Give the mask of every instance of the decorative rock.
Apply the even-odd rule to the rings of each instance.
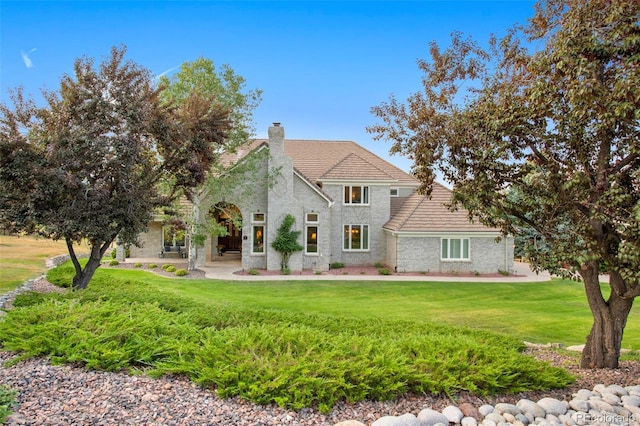
[[[355,420],[349,420],[341,422],[340,422],[334,425],[335,426],[366,426],[365,424],[359,421]]]
[[[477,408],[471,404],[469,403],[461,403],[458,408],[461,410],[465,417],[472,417],[475,419],[480,420],[482,419],[481,414]]]
[[[399,417],[391,416],[384,416],[373,422],[371,426],[406,426],[405,422],[401,419]],[[419,422],[418,425],[420,424]]]
[[[620,397],[628,395],[628,392],[621,386],[617,385],[613,384],[615,385],[610,385],[606,388],[608,392]]]
[[[532,420],[539,417],[544,418],[547,414],[544,408],[537,403],[533,401],[526,399],[522,399],[516,404],[520,411]],[[529,417],[527,413],[531,415]]]
[[[518,414],[514,417],[516,417],[516,420],[524,425],[528,425],[530,422],[530,420],[523,414]]]
[[[624,389],[628,392],[628,395],[636,396],[640,396],[640,385],[635,385],[637,386],[629,386]]]
[[[602,396],[602,400],[612,405],[616,405],[620,404],[621,400],[620,397],[615,394],[611,393],[603,393]]]
[[[457,407],[453,406],[447,406],[442,412],[443,415],[446,416],[449,421],[449,423],[453,423],[457,424],[461,421],[464,416],[463,412]]]
[[[591,407],[596,410],[600,412],[604,411],[605,412],[611,412],[612,410],[612,406],[608,403],[602,400],[592,398],[589,402],[590,406]]]
[[[515,416],[507,412],[508,413],[503,413],[502,415],[506,421],[510,424],[513,424],[516,420]]]
[[[594,386],[593,391],[598,393],[601,394],[605,392],[606,392],[606,386],[602,384],[598,384]]]
[[[13,426],[14,425],[25,425],[28,423],[23,415],[18,413],[14,413],[7,418],[5,424]]]
[[[402,425],[405,426],[421,426],[421,423],[414,414],[410,413],[408,413],[397,417],[403,422]]]
[[[590,406],[588,401],[582,399],[574,398],[569,403],[570,408],[571,408],[577,411],[586,412],[589,410],[589,406]]]
[[[495,422],[497,424],[505,422],[506,420],[503,416],[495,412],[491,412],[493,413],[489,413],[485,418],[485,421],[488,420]]]
[[[494,408],[494,412],[498,413],[499,414],[503,414],[507,413],[512,415],[513,416],[518,415],[516,414],[521,414],[521,410],[516,405],[505,403],[497,403]]]
[[[421,423],[422,426],[434,426],[439,423],[447,425],[449,424],[449,420],[446,416],[439,412],[431,409],[424,409],[418,414],[417,418]]]
[[[476,418],[472,417],[465,417],[460,421],[461,426],[477,426],[477,422]]]
[[[487,417],[486,416],[494,411],[494,407],[490,405],[487,404],[480,406],[478,410],[483,417]]]
[[[546,414],[550,414],[558,416],[567,412],[567,403],[563,401],[560,401],[554,398],[545,397],[539,400],[537,404],[545,410]]]
[[[621,397],[621,401],[624,406],[628,405],[638,407],[640,407],[640,396],[636,396],[626,395]]]
[[[579,399],[588,400],[592,397],[594,396],[592,392],[588,390],[584,389],[581,389],[573,395],[574,399]]]

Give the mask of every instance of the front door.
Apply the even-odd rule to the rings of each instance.
[[[227,231],[228,235],[218,237],[218,244],[222,250],[227,252],[234,251],[240,251],[242,246],[242,241],[241,230],[236,227],[232,221],[221,221],[220,223],[227,227]]]

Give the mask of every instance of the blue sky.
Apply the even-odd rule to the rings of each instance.
[[[71,73],[74,60],[85,55],[99,60],[108,55],[112,46],[124,44],[128,49],[127,57],[148,68],[156,75],[177,69],[182,63],[202,57],[212,59],[216,65],[228,64],[247,80],[247,87],[263,89],[263,101],[254,115],[258,137],[264,137],[271,122],[282,122],[286,138],[353,140],[407,171],[411,168],[408,159],[388,156],[389,144],[374,141],[364,128],[375,123],[370,108],[387,100],[392,92],[400,100],[421,88],[416,60],[428,57],[428,43],[434,40],[446,47],[451,31],[462,31],[484,44],[492,33],[499,36],[516,23],[524,23],[533,12],[533,1],[322,1],[314,2],[292,1],[279,2],[263,1],[83,1],[1,1],[0,5],[0,100],[7,102],[7,89],[23,86],[26,93],[38,98],[41,88],[57,90],[61,75]]]

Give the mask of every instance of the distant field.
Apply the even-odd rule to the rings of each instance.
[[[0,294],[5,293],[12,290],[27,280],[40,275],[46,270],[45,264],[45,260],[51,257],[67,253],[67,248],[64,241],[54,241],[42,238],[26,237],[20,237],[0,235]]]

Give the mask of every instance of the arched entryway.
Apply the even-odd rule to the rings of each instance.
[[[211,250],[212,256],[221,256],[227,253],[241,253],[242,247],[242,216],[240,210],[234,205],[222,202],[212,207],[209,212],[209,216],[218,224],[219,235],[211,239]]]

